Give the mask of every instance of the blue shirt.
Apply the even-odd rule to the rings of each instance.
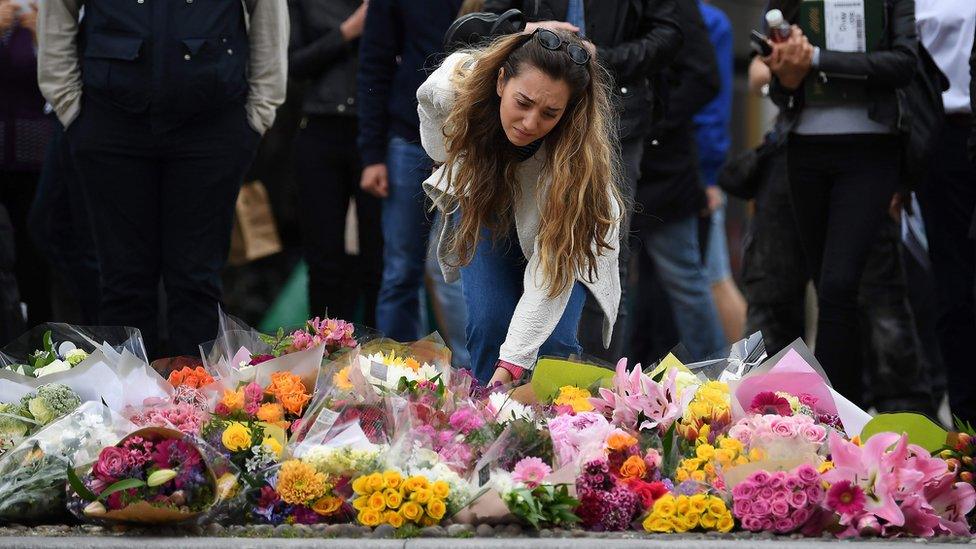
[[[694,117],[695,130],[699,156],[700,169],[704,183],[710,186],[716,184],[718,173],[725,160],[731,143],[729,126],[731,117],[733,92],[733,35],[732,26],[727,16],[718,8],[701,0],[697,2],[716,53],[721,85],[718,95]]]

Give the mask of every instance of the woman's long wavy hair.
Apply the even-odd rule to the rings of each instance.
[[[520,192],[516,174],[518,158],[501,125],[497,79],[501,68],[508,79],[531,67],[569,86],[571,95],[563,116],[545,139],[546,156],[538,190],[541,219],[539,234],[541,285],[553,299],[574,283],[578,275],[589,281],[595,278],[597,256],[620,244],[610,240],[611,229],[626,209],[618,187],[619,153],[616,143],[616,116],[610,101],[609,74],[592,58],[586,66],[574,63],[563,47],[555,51],[546,49],[532,36],[516,35],[500,38],[484,49],[472,51],[477,63],[459,67],[453,78],[457,96],[444,128],[447,155],[445,173],[457,198],[461,216],[450,244],[460,266],[470,263],[484,228],[491,230],[495,244],[510,233]],[[582,46],[582,40],[568,33],[559,32],[560,39]]]

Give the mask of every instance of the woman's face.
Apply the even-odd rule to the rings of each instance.
[[[497,84],[497,92],[500,98],[500,119],[506,136],[511,143],[517,146],[525,146],[549,134],[565,113],[570,97],[570,89],[563,80],[555,80],[532,66],[524,66],[517,77],[506,78],[504,69],[500,69]]]

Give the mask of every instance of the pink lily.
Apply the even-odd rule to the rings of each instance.
[[[829,445],[834,468],[823,475],[824,480],[831,483],[847,480],[861,487],[867,498],[865,510],[895,526],[903,526],[905,518],[894,498],[890,465],[890,459],[886,460],[888,449],[905,437],[892,433],[878,433],[867,440],[863,447],[859,447],[855,444],[846,440],[836,432],[831,431]],[[849,523],[854,517],[841,517],[842,523]]]
[[[955,475],[946,471],[936,481],[928,484],[924,490],[924,494],[934,512],[938,517],[940,527],[954,535],[963,536],[971,535],[970,529],[966,517],[976,506],[976,491],[971,484],[960,482],[955,482]]]

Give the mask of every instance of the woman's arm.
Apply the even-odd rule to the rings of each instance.
[[[53,107],[63,126],[67,128],[77,116],[80,110],[82,88],[81,75],[77,47],[78,22],[80,6],[80,0],[48,0],[41,2],[37,26],[38,52],[38,83],[43,96]]]
[[[417,94],[421,141],[423,147],[431,159],[438,164],[445,162],[447,157],[444,133],[444,126],[454,104],[455,94],[454,84],[452,80],[458,64],[470,60],[471,56],[467,53],[459,52],[448,56],[443,62],[418,89]]]

